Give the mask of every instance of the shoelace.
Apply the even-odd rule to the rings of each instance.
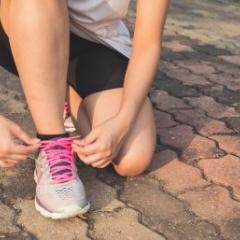
[[[41,141],[41,145],[40,149],[44,151],[45,152],[47,157],[47,161],[49,168],[50,173],[52,180],[52,184],[67,182],[75,178],[74,175],[73,171],[74,165],[74,160],[73,153],[71,145],[72,139],[67,137],[68,138],[57,138],[49,140]]]

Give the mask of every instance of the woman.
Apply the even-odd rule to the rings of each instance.
[[[156,136],[152,105],[147,95],[154,77],[160,54],[163,29],[168,7],[168,0],[154,0],[150,3],[146,0],[137,0],[136,22],[132,42],[128,30],[121,20],[126,16],[130,0],[91,0],[87,1],[73,0],[40,0],[1,0],[0,5],[1,27],[0,42],[0,65],[12,72],[19,75],[34,122],[41,142],[30,138],[15,124],[1,117],[0,126],[6,137],[0,136],[0,143],[4,142],[5,147],[0,150],[0,166],[5,167],[12,167],[20,160],[25,159],[27,155],[40,146],[40,153],[36,162],[35,179],[37,184],[36,191],[35,206],[44,216],[54,218],[65,218],[85,212],[89,209],[89,204],[86,198],[84,188],[77,174],[72,150],[77,153],[81,160],[92,167],[103,168],[112,163],[117,173],[123,176],[135,176],[141,174],[149,164],[154,153]],[[65,131],[62,117],[65,95],[67,74],[68,76],[68,97],[72,116],[80,133],[83,137],[79,140],[69,138]],[[12,142],[12,136],[16,137],[24,142],[26,146],[19,146]],[[71,33],[69,38],[69,29]]]

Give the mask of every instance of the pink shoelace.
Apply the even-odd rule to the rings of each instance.
[[[50,139],[52,140],[41,141],[41,145],[40,149],[44,151],[46,154],[49,168],[52,179],[52,184],[67,182],[75,178],[73,171],[74,167],[74,158],[71,143],[72,143],[72,139],[67,137],[68,138],[60,138]]]

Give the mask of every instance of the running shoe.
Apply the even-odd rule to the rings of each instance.
[[[63,115],[64,123],[65,130],[68,132],[75,132],[76,130],[76,129],[72,121],[70,112],[69,105],[67,101],[65,101],[64,106],[64,111]]]
[[[84,187],[78,175],[74,157],[71,145],[72,141],[68,136],[67,138],[56,138],[46,141],[41,142],[40,152],[36,162],[36,166],[34,174],[36,185],[35,207],[43,216],[54,219],[60,219],[72,217],[85,213],[90,209],[90,205],[87,199]]]

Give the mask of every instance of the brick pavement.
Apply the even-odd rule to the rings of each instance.
[[[86,215],[86,219],[75,218],[56,222],[42,218],[33,208],[34,188],[32,177],[35,155],[14,169],[0,170],[0,239],[57,239],[134,240],[240,240],[240,134],[240,30],[236,27],[240,20],[240,6],[236,4],[226,4],[222,2],[187,0],[179,1],[173,0],[164,36],[162,59],[159,64],[159,70],[151,88],[151,95],[157,127],[157,148],[151,164],[144,175],[134,178],[123,178],[116,175],[111,169],[96,170],[81,165],[79,171],[86,186],[92,205],[91,212]],[[0,111],[6,116],[22,125],[29,132],[34,134],[34,128],[18,80],[2,69],[0,69]],[[134,23],[134,1],[132,1],[127,22],[131,30]]]

